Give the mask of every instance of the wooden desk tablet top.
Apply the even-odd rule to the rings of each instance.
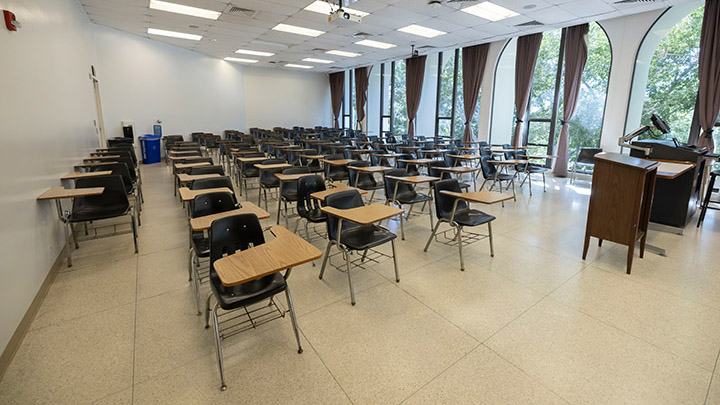
[[[84,172],[71,172],[66,174],[61,177],[61,180],[72,180],[84,178],[97,177],[112,175],[112,171],[106,170],[107,171]]]
[[[508,159],[506,160],[486,160],[489,162],[494,164],[505,165],[506,165],[526,164],[530,162],[528,160],[518,159]]]
[[[102,161],[111,161],[120,158],[120,156],[118,155],[108,155],[106,156],[95,156],[90,158],[86,158],[82,160],[85,162]]]
[[[678,162],[658,161],[660,164],[657,171],[657,177],[663,179],[674,179],[695,167],[695,163],[685,162]]]
[[[292,174],[274,173],[275,176],[282,182],[290,181],[294,181],[306,176],[315,175],[315,173],[298,173]]]
[[[177,176],[180,183],[188,183],[197,180],[211,178],[222,177],[221,175],[216,173],[208,174],[192,175],[184,173],[178,173]]]
[[[508,153],[517,152],[522,150],[524,149],[517,148],[519,149],[514,149],[514,148],[512,149],[491,149],[491,152],[494,153]]]
[[[476,147],[458,147],[457,149],[461,151],[479,151],[480,149]]]
[[[374,156],[384,158],[394,158],[400,155],[401,154],[391,153],[376,153],[371,155]]]
[[[325,198],[328,196],[338,192],[350,190],[354,190],[358,191],[360,195],[365,195],[368,191],[337,183],[332,183],[338,186],[323,191],[319,191],[311,194],[311,198],[316,199],[321,201],[325,201]]]
[[[197,153],[193,153],[193,154],[185,156],[168,156],[167,158],[172,161],[182,161],[190,159],[198,158],[202,158],[202,156],[201,155]]]
[[[192,190],[187,187],[180,187],[179,192],[180,196],[183,201],[192,201],[196,196],[208,193],[217,192],[227,192],[233,194],[233,190],[226,187]]]
[[[211,165],[211,163],[207,162],[198,162],[196,163],[184,163],[176,164],[175,167],[177,169],[187,169],[196,167],[207,166]]]
[[[241,208],[210,215],[190,219],[190,224],[193,231],[203,231],[209,229],[213,221],[222,218],[235,215],[253,213],[261,220],[270,218],[270,213],[269,213],[251,202],[245,201],[241,203]]]
[[[459,159],[470,160],[477,159],[481,159],[482,156],[480,155],[467,154],[464,154],[460,155],[448,155],[449,157]]]
[[[443,190],[439,193],[473,202],[488,204],[493,204],[513,199],[514,198],[512,194],[504,194],[497,192],[493,192],[485,190],[484,191],[468,192],[455,192]]]
[[[352,167],[353,170],[356,170],[360,172],[373,173],[380,173],[392,170],[394,169],[393,167],[385,166],[369,166],[367,167]]]
[[[76,168],[89,168],[102,165],[113,163],[119,163],[116,161],[104,161],[100,162],[92,162],[80,164],[73,166]]]
[[[404,210],[397,207],[381,204],[372,204],[364,206],[347,209],[341,209],[333,207],[321,207],[322,211],[330,215],[363,225],[366,225],[378,222],[404,213]]]
[[[401,182],[413,184],[417,184],[431,182],[441,180],[439,177],[428,176],[422,175],[417,176],[386,176],[385,178]]]
[[[187,155],[198,154],[200,153],[196,150],[189,150],[185,151],[179,150],[171,150],[170,153],[171,155],[176,156],[182,156]]]
[[[310,155],[300,154],[299,157],[307,159],[320,159],[324,158],[324,155],[320,154],[312,154]]]
[[[253,165],[260,170],[282,169],[293,167],[289,164],[285,163],[281,163],[279,164],[257,164]]]
[[[244,163],[254,163],[261,162],[268,159],[268,158],[263,156],[261,157],[239,157],[235,159],[238,161]]]
[[[524,159],[553,159],[557,158],[557,155],[525,155],[521,154],[517,156]]]
[[[344,166],[352,162],[357,161],[353,159],[339,159],[335,160],[321,159],[322,162],[332,165],[337,166]]]
[[[269,275],[316,260],[322,257],[322,252],[299,236],[281,226],[272,226],[269,231],[276,237],[262,244],[219,259],[214,264],[214,268],[223,284],[229,287],[239,285]]]
[[[259,151],[257,150],[240,150],[234,149],[236,150],[231,150],[231,154],[234,156],[243,156],[249,154],[255,153],[259,153]]]
[[[397,149],[406,150],[417,150],[421,148],[418,146],[406,146],[400,145],[402,146],[396,146]]]
[[[449,152],[449,150],[447,149],[432,149],[430,150],[419,150],[424,154],[440,154]]]
[[[373,150],[365,149],[346,149],[345,151],[350,153],[361,154],[370,154],[375,152]]]
[[[56,199],[61,199],[100,195],[104,192],[104,187],[83,188],[67,189],[60,187],[56,187],[48,190],[42,194],[37,198],[38,201]]]
[[[478,171],[482,168],[478,167],[458,166],[457,166],[453,167],[434,167],[434,169],[439,170],[445,172],[463,174],[461,173],[466,173]]]
[[[411,164],[422,165],[430,163],[434,161],[434,159],[422,158],[424,159],[398,159],[398,162],[409,163]]]

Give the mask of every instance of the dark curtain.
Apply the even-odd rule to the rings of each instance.
[[[465,120],[465,127],[463,139],[464,142],[470,142],[474,139],[470,123],[472,119],[479,95],[489,47],[489,44],[475,45],[477,46],[465,47],[462,50],[463,76],[463,93]]]
[[[699,80],[698,98],[699,120],[703,131],[697,143],[698,146],[707,147],[710,152],[714,152],[714,141],[712,135],[714,125],[720,111],[720,0],[706,0],[700,41],[699,64],[698,68]]]
[[[426,58],[426,54],[406,59],[406,101],[408,120],[408,138],[414,138],[414,124],[419,106],[420,102],[423,84]]]
[[[344,92],[344,79],[345,75],[344,71],[329,74],[329,78],[331,95],[331,103],[334,122],[334,128],[340,128],[339,121]]]
[[[519,37],[517,41],[517,46],[515,70],[515,95],[516,117],[516,126],[513,141],[513,145],[517,147],[521,146],[521,140],[522,126],[529,100],[535,66],[541,42],[543,37],[543,33],[539,33]]]
[[[362,131],[362,122],[365,117],[365,104],[366,104],[369,79],[370,67],[361,67],[355,69],[354,73],[355,77],[356,101],[357,124],[357,128]]]
[[[557,160],[554,169],[554,175],[562,177],[567,177],[568,155],[569,126],[568,122],[572,117],[575,111],[581,87],[582,77],[588,54],[587,36],[589,31],[589,26],[587,23],[567,28],[565,55],[565,65],[563,105],[564,105],[562,124],[557,149]]]

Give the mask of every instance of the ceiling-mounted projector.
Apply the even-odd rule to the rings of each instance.
[[[335,22],[339,20],[360,23],[362,18],[361,16],[350,13],[341,8],[333,12],[329,15],[328,22]]]

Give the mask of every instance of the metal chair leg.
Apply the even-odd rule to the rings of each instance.
[[[134,243],[135,252],[137,255],[138,251],[137,232],[135,220],[134,216],[131,216],[131,221]]]
[[[464,260],[462,250],[462,227],[458,226],[457,229],[456,235],[457,235],[459,251],[460,261],[460,267],[461,271],[465,271],[464,264]]]
[[[218,363],[220,373],[221,385],[220,391],[225,391],[227,388],[224,379],[223,361],[222,357],[221,338],[219,332],[219,327],[217,311],[220,305],[216,305],[213,310],[213,321],[216,338],[216,343]]]
[[[200,292],[200,279],[198,270],[199,264],[199,258],[193,252],[193,259],[192,266],[193,264],[194,284],[194,289],[197,311],[197,315],[200,316],[201,314],[200,300],[199,296]]]
[[[494,256],[493,240],[492,231],[491,222],[488,222],[489,240],[490,247],[491,257],[495,257]]]
[[[67,259],[68,267],[72,267],[72,239],[73,241],[71,224],[69,222],[65,222],[66,234],[67,241],[66,248],[66,257]]]
[[[396,277],[396,282],[399,282],[399,275],[397,262],[396,255],[395,243],[394,239],[392,240],[391,241],[391,245],[393,257],[394,269]]]
[[[188,263],[188,280],[189,282],[193,280],[193,249],[191,248],[187,251],[189,252]]]
[[[354,305],[356,304],[354,293],[354,290],[352,284],[350,266],[350,257],[349,259],[350,252],[346,250],[345,250],[344,254],[346,259],[346,268],[351,296],[351,304]]]
[[[294,332],[297,341],[298,347],[298,354],[301,354],[303,351],[300,340],[299,333],[299,329],[295,313],[293,302],[289,290],[289,288],[286,284],[285,292],[290,314],[291,319]]]
[[[435,226],[432,230],[431,234],[425,246],[424,251],[425,252],[427,252],[428,248],[440,225],[440,221],[438,221]]]
[[[322,266],[321,267],[321,271],[319,275],[319,279],[322,279],[326,266],[326,265],[329,255],[330,250],[332,245],[332,241],[328,241],[328,243],[323,260]]]
[[[214,296],[212,292],[210,292],[206,300],[205,317],[205,329],[207,329],[210,327],[209,322],[211,307],[211,300]]]

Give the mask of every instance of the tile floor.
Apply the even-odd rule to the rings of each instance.
[[[680,404],[720,403],[720,374],[716,368],[720,339],[720,217],[710,213],[702,230],[688,225],[683,236],[651,231],[648,242],[668,249],[667,258],[651,254],[635,259],[632,276],[625,275],[624,248],[607,242],[601,249],[593,243],[587,260],[581,260],[589,182],[568,185],[564,179],[549,179],[549,192],[529,196],[526,185],[515,202],[480,208],[495,215],[495,258],[490,258],[487,240],[465,248],[466,272],[460,272],[456,249],[434,242],[427,253],[421,251],[430,231],[427,217],[413,217],[406,225],[406,240],[397,242],[401,282],[396,284],[390,259],[353,272],[358,305],[350,306],[346,275],[329,267],[323,280],[316,278],[320,269],[309,264],[295,270],[290,279],[305,353],[297,355],[290,320],[282,319],[224,341],[227,392],[220,392],[212,330],[205,330],[203,318],[196,315],[192,290],[187,280],[187,231],[184,210],[173,196],[171,174],[163,163],[143,168],[145,208],[139,233],[139,255],[133,255],[131,236],[124,235],[84,242],[75,253],[75,267],[61,269],[11,366],[0,383],[0,403],[198,404],[217,403],[505,403]],[[322,249],[322,239],[313,242]]]

